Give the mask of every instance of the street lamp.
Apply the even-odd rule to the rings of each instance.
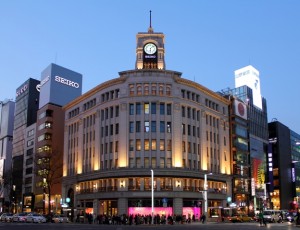
[[[153,226],[154,222],[154,172],[151,168],[151,216],[152,214],[151,223]]]
[[[208,205],[207,192],[207,186],[208,188],[207,181],[207,175],[212,175],[212,173],[207,173],[209,174],[204,174],[204,194],[203,192],[204,198],[204,214],[207,218]]]

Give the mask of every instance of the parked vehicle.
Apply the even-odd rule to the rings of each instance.
[[[46,218],[40,214],[36,213],[28,213],[30,214],[26,215],[26,222],[39,223],[46,223]]]
[[[9,215],[13,215],[10,213],[3,213],[0,217],[0,221],[2,222],[6,222],[6,216]]]
[[[13,214],[11,213],[7,213],[6,217],[5,215],[5,220],[3,221],[8,222],[12,222]]]
[[[69,219],[68,217],[64,215],[59,215],[57,214],[53,216],[52,221],[52,222],[57,223],[69,223]]]
[[[16,213],[18,214],[14,214],[12,220],[12,222],[26,222],[26,217],[27,213]]]

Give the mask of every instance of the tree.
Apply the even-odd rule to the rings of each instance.
[[[48,215],[50,212],[50,206],[52,190],[55,185],[57,185],[61,184],[63,165],[63,155],[58,151],[49,151],[47,152],[38,153],[36,154],[35,163],[35,170],[37,177],[37,185],[42,188],[44,194],[49,194],[48,199],[49,208],[48,211]],[[45,203],[43,204],[44,208],[44,214],[45,212]]]

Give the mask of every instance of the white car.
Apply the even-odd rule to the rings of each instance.
[[[12,222],[26,222],[26,217],[27,213],[16,213],[18,214],[14,214],[12,220]]]
[[[40,214],[36,213],[29,213],[26,217],[26,222],[37,223],[46,223],[46,218]]]
[[[57,214],[53,216],[52,221],[52,222],[57,223],[69,223],[69,218],[63,215],[59,215]]]

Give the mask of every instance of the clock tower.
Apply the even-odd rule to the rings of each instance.
[[[165,52],[164,47],[164,34],[162,33],[154,33],[153,29],[151,25],[151,10],[150,13],[150,25],[147,33],[138,33],[136,37],[137,41],[136,56],[136,64],[135,68],[138,69],[157,69],[164,70],[165,68],[165,63],[164,56]]]

